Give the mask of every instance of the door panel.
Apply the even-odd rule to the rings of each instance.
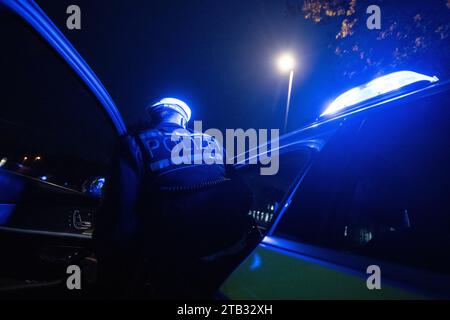
[[[221,288],[221,293],[230,299],[312,299],[424,299],[425,296],[404,290],[383,282],[383,290],[368,290],[366,286],[366,279],[363,274],[350,269],[345,269],[338,265],[327,263],[322,260],[312,258],[289,251],[261,244],[227,280]]]
[[[114,122],[99,100],[100,92],[93,93],[92,88],[100,84],[92,73],[89,85],[82,81],[89,75],[90,69],[84,69],[84,77],[79,77],[67,62],[52,47],[42,36],[21,17],[2,5],[0,0],[0,36],[2,40],[0,59],[2,97],[0,104],[0,252],[2,258],[0,276],[24,277],[30,279],[54,278],[65,274],[65,265],[75,262],[90,254],[94,215],[100,203],[99,194],[90,194],[90,183],[107,175],[109,166],[118,132]],[[48,27],[52,25],[30,1],[20,1],[13,4],[22,8],[31,5],[25,13],[29,15],[34,10],[35,25],[39,20]],[[66,55],[70,53],[76,56],[76,52],[65,46]],[[52,33],[52,29],[46,29],[46,33]],[[83,61],[77,56],[77,62]]]

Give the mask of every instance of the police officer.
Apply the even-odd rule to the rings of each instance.
[[[224,164],[224,150],[212,137],[185,129],[192,113],[187,104],[180,100],[172,98],[165,98],[147,108],[152,127],[136,135],[122,137],[117,158],[106,192],[106,197],[98,216],[95,236],[99,266],[99,281],[112,293],[111,281],[122,294],[130,295],[141,294],[170,298],[209,298],[220,283],[257,243],[258,237],[252,218],[247,215],[251,200],[251,194],[231,169]],[[204,162],[206,151],[213,161]]]

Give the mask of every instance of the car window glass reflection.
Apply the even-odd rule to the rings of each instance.
[[[7,11],[0,11],[0,34],[2,41],[2,50],[0,54],[0,65],[3,88],[0,112],[0,166],[4,169],[78,191],[90,190],[86,186],[87,181],[93,182],[100,177],[105,176],[115,134],[112,126],[102,112],[101,107],[95,98],[66,63],[40,38],[38,34],[12,13]]]

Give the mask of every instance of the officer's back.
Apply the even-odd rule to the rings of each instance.
[[[126,281],[136,281],[147,284],[160,297],[179,297],[183,296],[202,297],[209,290],[213,290],[236,263],[246,252],[245,248],[252,247],[247,236],[252,227],[252,220],[247,214],[250,203],[250,194],[242,183],[237,179],[233,178],[229,168],[223,164],[223,149],[213,138],[185,129],[190,117],[190,108],[181,101],[174,99],[164,99],[148,108],[152,124],[151,128],[127,139],[126,156],[119,154],[119,163],[127,168],[116,168],[113,174],[111,184],[104,207],[118,216],[115,227],[100,227],[99,238],[104,238],[109,231],[122,233],[125,237],[117,236],[108,244],[128,253],[122,256],[129,261],[139,261],[139,275]],[[214,159],[205,164],[203,151],[207,148]],[[128,195],[124,200],[123,192]],[[182,147],[186,150],[176,150]]]

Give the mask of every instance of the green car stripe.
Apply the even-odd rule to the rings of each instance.
[[[381,290],[369,290],[366,285],[367,278],[309,261],[290,254],[284,254],[269,247],[260,245],[253,252],[232,274],[221,287],[221,294],[230,299],[284,299],[288,300],[297,299],[417,299],[425,298],[414,293],[382,283]]]

